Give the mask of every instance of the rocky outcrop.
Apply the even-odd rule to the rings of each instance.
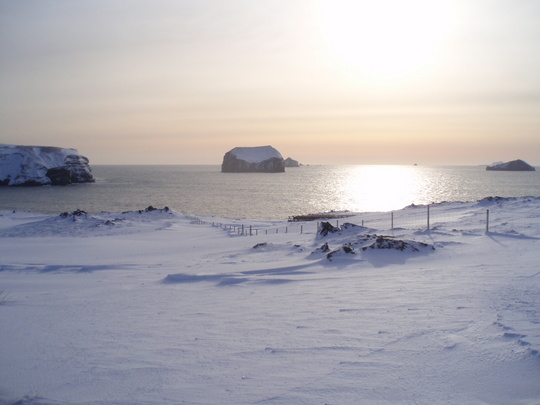
[[[271,146],[261,146],[259,147],[237,147],[231,150],[224,155],[222,166],[222,172],[232,172],[236,173],[243,172],[262,172],[273,173],[285,171],[284,161],[280,152]]]
[[[289,157],[284,160],[284,166],[288,168],[291,167],[300,167],[300,166],[299,162]]]
[[[519,160],[509,161],[511,162],[493,164],[486,167],[486,170],[495,171],[535,171],[535,168],[524,161],[517,159]]]
[[[77,149],[42,146],[28,146],[0,144],[0,186],[30,186],[53,185],[65,185],[75,183],[95,182],[91,171],[88,159],[78,153]]]

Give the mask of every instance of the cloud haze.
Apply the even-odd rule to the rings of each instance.
[[[95,164],[167,164],[220,163],[224,153],[236,146],[273,145],[284,154],[306,163],[367,163],[477,164],[521,158],[540,165],[540,54],[538,50],[540,3],[533,0],[432,2],[421,0],[380,2],[291,0],[287,1],[172,1],[76,0],[0,1],[0,142],[75,147]]]

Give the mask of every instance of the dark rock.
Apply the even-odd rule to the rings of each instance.
[[[325,253],[330,251],[329,247],[327,242],[320,247],[316,249],[313,253]]]
[[[72,183],[70,174],[69,170],[65,167],[55,167],[57,168],[52,168],[47,171],[46,175],[51,181],[51,185],[67,185]]]
[[[321,236],[326,236],[330,233],[337,233],[341,231],[340,227],[335,227],[328,222],[321,222],[319,225],[317,233]]]
[[[299,162],[289,157],[284,160],[284,166],[287,167],[300,167],[300,166]]]
[[[65,212],[60,214],[59,217],[63,218],[76,217],[82,216],[86,216],[87,214],[88,213],[83,210],[77,209],[71,213]]]
[[[375,238],[371,243],[362,247],[361,250],[365,251],[368,249],[392,249],[402,251],[408,250],[410,251],[417,252],[424,248],[431,248],[431,250],[436,250],[433,246],[422,242],[410,241],[406,241],[392,238],[392,237],[372,235],[371,239]]]
[[[343,253],[347,254],[351,254],[355,255],[356,254],[352,248],[350,246],[344,245],[339,249],[331,252],[326,255],[326,258],[330,261],[336,256],[340,255]]]
[[[486,170],[491,171],[535,171],[535,168],[524,161],[520,159],[504,163],[486,166]]]

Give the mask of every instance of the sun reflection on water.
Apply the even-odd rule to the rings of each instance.
[[[350,200],[348,201],[343,201],[344,205],[351,207],[357,207],[369,211],[384,211],[401,208],[412,203],[418,199],[420,185],[422,177],[416,167],[400,166],[359,166],[355,167],[351,167],[345,172],[347,177],[342,184],[343,191],[342,195]]]

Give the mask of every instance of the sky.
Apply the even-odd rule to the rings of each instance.
[[[94,164],[221,164],[224,153],[235,147],[273,145],[281,154],[307,164],[481,164],[518,159],[540,166],[540,0],[377,0],[90,0],[0,0],[0,143],[55,146],[76,148]]]

